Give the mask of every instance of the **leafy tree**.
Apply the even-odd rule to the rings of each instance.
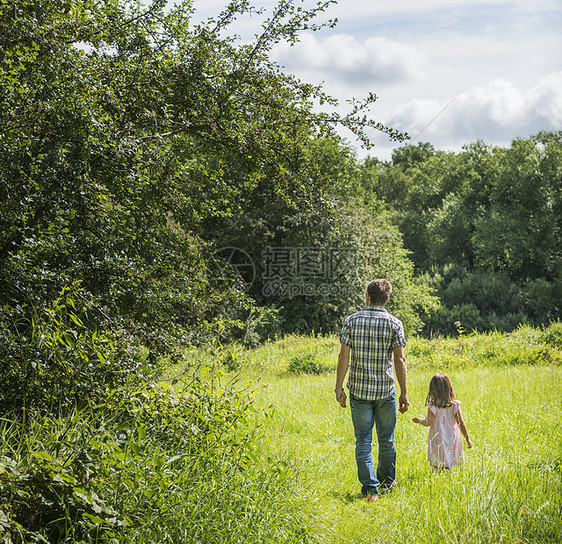
[[[0,303],[27,312],[30,305],[39,307],[56,298],[65,286],[77,280],[96,300],[89,318],[115,330],[132,332],[139,340],[167,350],[164,332],[185,331],[184,340],[195,342],[221,331],[233,318],[233,311],[248,302],[241,290],[210,281],[205,264],[209,251],[203,235],[207,218],[229,215],[241,207],[245,192],[266,189],[290,206],[309,210],[317,192],[326,190],[308,150],[315,137],[334,138],[335,127],[341,123],[366,139],[369,127],[399,139],[401,135],[362,116],[372,97],[352,104],[348,115],[315,112],[314,104],[334,105],[334,101],[319,89],[285,74],[267,57],[272,46],[280,40],[296,41],[300,32],[324,27],[314,21],[332,1],[305,10],[286,0],[280,2],[269,17],[264,15],[263,31],[251,43],[240,43],[227,32],[235,17],[257,13],[248,1],[232,1],[217,18],[193,26],[193,4],[186,0],[167,12],[165,0],[146,3],[116,0],[23,0],[0,3],[0,12]],[[240,176],[224,175],[236,163]]]
[[[275,334],[299,332],[333,332],[339,330],[343,318],[363,304],[366,281],[374,277],[388,277],[395,287],[392,299],[393,310],[403,318],[410,333],[422,326],[417,313],[421,305],[433,306],[436,302],[424,289],[413,282],[413,266],[402,246],[401,236],[391,222],[385,205],[362,187],[358,162],[348,148],[339,143],[319,139],[311,142],[309,153],[318,174],[318,191],[305,209],[292,207],[265,186],[248,191],[239,201],[240,209],[228,215],[211,218],[205,223],[208,238],[218,247],[225,246],[242,249],[253,261],[255,276],[249,288],[249,294],[261,306],[276,310],[275,315],[251,314],[244,339],[248,342]],[[234,170],[229,175],[241,175]]]
[[[443,267],[422,275],[421,282],[439,295],[441,305],[437,308],[429,308],[420,315],[425,324],[423,329],[426,334],[437,331],[443,334],[451,335],[457,332],[456,322],[460,321],[465,329],[478,331],[491,330],[511,331],[520,324],[531,322],[524,306],[524,290],[505,273],[482,271],[469,271],[461,264],[456,263]]]
[[[411,189],[411,171],[437,153],[429,143],[421,143],[416,146],[412,145],[397,148],[392,153],[392,158],[390,162],[382,161],[374,157],[368,157],[361,163],[361,176],[363,187],[394,208],[399,209]]]
[[[393,163],[378,173],[379,179],[396,179],[396,188],[385,190],[388,195],[403,193],[400,202],[392,201],[393,219],[403,234],[405,247],[411,250],[414,263],[425,284],[436,289],[443,303],[438,317],[426,317],[426,329],[452,330],[452,322],[461,319],[458,308],[464,308],[473,328],[510,330],[519,322],[546,323],[559,317],[562,310],[560,212],[560,166],[562,162],[560,133],[540,133],[533,138],[514,140],[509,148],[493,148],[479,141],[466,147],[460,153],[435,153],[425,156],[416,149],[403,148],[397,157],[405,166],[401,171],[402,179],[396,177]],[[454,270],[459,273],[452,274],[446,270]]]
[[[419,270],[425,270],[430,266],[431,262],[430,252],[433,242],[428,226],[436,211],[440,206],[445,195],[442,184],[443,174],[447,169],[450,156],[439,154],[433,156],[419,166],[409,171],[407,176],[410,178],[408,191],[400,205],[394,208],[394,219],[404,237],[404,246],[410,249],[416,248],[413,252],[413,259]]]
[[[538,145],[537,140],[515,140],[510,148],[504,151],[496,179],[492,189],[491,200],[488,214],[480,218],[476,225],[476,254],[480,267],[507,270],[514,279],[524,280],[546,277],[551,281],[556,275],[559,266],[551,267],[559,260],[560,234],[560,219],[553,211],[559,206],[560,188],[560,175],[551,169],[553,152],[559,154],[562,142],[544,138],[546,145]]]
[[[397,148],[393,150],[391,158],[392,165],[401,167],[404,170],[409,170],[425,162],[437,153],[433,146],[427,142],[414,145],[409,145]]]

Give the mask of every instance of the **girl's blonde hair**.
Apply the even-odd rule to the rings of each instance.
[[[455,398],[455,393],[450,378],[444,373],[440,373],[433,376],[430,381],[428,394],[426,398],[426,405],[430,403],[437,407],[442,408],[450,406]]]

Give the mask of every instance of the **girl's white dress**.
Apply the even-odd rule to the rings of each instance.
[[[463,451],[462,442],[458,425],[455,416],[460,408],[460,401],[454,400],[450,406],[443,408],[436,407],[431,403],[428,404],[428,409],[432,412],[433,416],[429,429],[428,446],[428,458],[431,465],[440,468],[450,468],[463,462]]]

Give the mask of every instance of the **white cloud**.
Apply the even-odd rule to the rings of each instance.
[[[537,119],[541,119],[549,122],[552,129],[562,129],[562,71],[558,71],[550,74],[539,81],[538,85],[529,92],[529,98],[533,110]]]
[[[476,87],[461,94],[455,104],[451,105],[452,114],[460,117],[471,118],[478,123],[485,121],[500,126],[508,126],[520,122],[525,119],[528,106],[528,101],[522,92],[510,82],[498,79],[485,86]]]
[[[274,53],[275,60],[292,72],[305,73],[315,72],[329,78],[332,85],[337,82],[351,83],[360,81],[363,85],[404,81],[418,76],[426,61],[425,57],[412,46],[400,43],[381,37],[369,37],[361,42],[352,36],[345,34],[337,34],[321,40],[311,33],[305,33],[298,45],[291,47],[286,44],[279,44]]]
[[[511,82],[498,79],[485,86],[478,86],[462,92],[449,104],[431,100],[413,100],[397,106],[385,120],[388,125],[408,131],[413,138],[421,131],[416,141],[430,141],[437,147],[442,146],[449,148],[481,139],[491,144],[502,145],[509,143],[516,136],[527,137],[541,130],[558,130],[562,128],[562,71],[558,71],[541,78],[535,86],[525,93]]]
[[[415,142],[429,141],[438,149],[459,151],[461,146],[481,139],[492,145],[508,145],[515,137],[527,137],[541,130],[562,130],[562,59],[559,53],[562,46],[562,3],[558,0],[397,0],[388,1],[358,0],[340,0],[319,16],[320,20],[336,17],[340,20],[336,29],[302,34],[302,42],[293,48],[280,44],[274,52],[274,59],[304,81],[323,85],[326,92],[339,99],[343,111],[347,108],[345,100],[353,97],[362,98],[372,91],[380,97],[370,110],[373,118],[393,128],[407,132],[413,137],[423,130]],[[228,0],[193,0],[198,17],[216,15]],[[369,152],[386,159],[398,144],[389,141],[387,135],[374,133],[376,148]],[[246,17],[239,21],[240,35],[251,36],[260,30],[260,17]],[[251,0],[270,11],[279,0]],[[305,8],[314,7],[316,0],[299,0],[295,2]],[[351,135],[345,133],[353,145],[357,146]]]

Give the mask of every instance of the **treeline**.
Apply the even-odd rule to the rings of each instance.
[[[509,150],[477,143],[456,154],[436,151],[428,144],[399,148],[390,161],[360,160],[335,133],[336,126],[346,126],[368,144],[368,130],[381,130],[398,141],[404,136],[362,116],[373,97],[352,104],[349,114],[319,113],[315,105],[334,106],[335,101],[321,90],[282,72],[267,56],[278,40],[295,41],[302,30],[316,30],[332,22],[316,23],[329,1],[305,12],[290,2],[281,2],[269,17],[262,15],[264,32],[250,44],[229,37],[229,26],[238,16],[258,15],[248,3],[233,2],[215,19],[194,25],[190,0],[168,12],[161,0],[144,7],[117,1],[27,1],[1,3],[0,72],[0,318],[8,347],[29,336],[32,322],[66,292],[82,305],[88,330],[102,330],[129,352],[149,347],[149,362],[181,345],[237,339],[251,345],[281,333],[337,331],[344,316],[361,304],[366,277],[387,276],[396,287],[390,309],[403,319],[409,331],[453,333],[455,320],[471,328],[509,330],[521,322],[544,324],[560,316],[561,285],[560,246],[560,133],[550,133],[515,141]]]
[[[424,331],[450,334],[456,330],[454,323],[459,320],[466,329],[511,331],[520,324],[546,325],[562,316],[562,132],[542,132],[531,138],[514,139],[509,148],[493,147],[479,141],[466,147],[460,153],[447,153],[435,150],[429,143],[396,149],[389,163],[370,159],[364,162],[363,184],[389,205],[393,221],[403,235],[404,245],[410,252],[418,280],[438,294],[442,306],[437,310],[423,313]]]

